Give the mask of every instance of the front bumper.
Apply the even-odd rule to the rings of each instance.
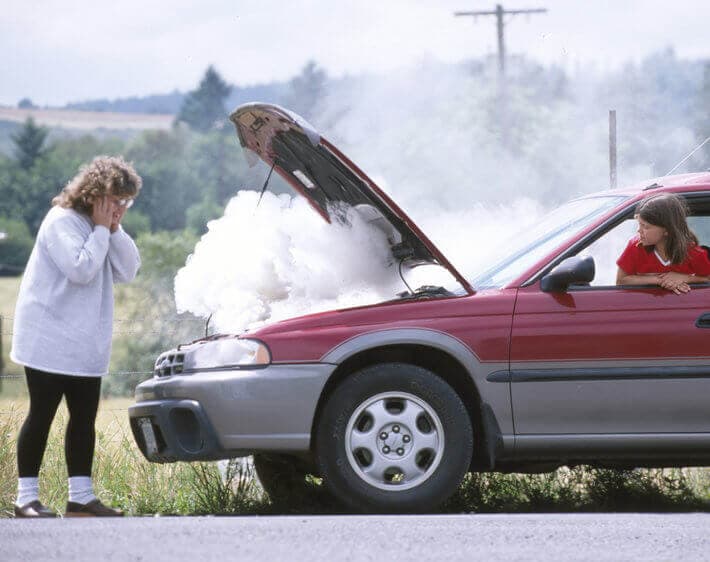
[[[217,460],[225,457],[226,452],[221,449],[214,430],[200,404],[191,400],[164,400],[142,402],[129,408],[129,419],[134,438],[144,456],[150,461],[163,463],[179,461],[210,460]]]
[[[326,381],[335,368],[333,364],[313,363],[309,364],[277,364],[262,368],[204,372],[187,375],[176,375],[153,378],[140,384],[136,389],[136,404],[129,408],[129,416],[134,437],[144,456],[152,462],[167,462],[223,459],[246,455],[261,451],[280,452],[304,452],[310,449],[311,429],[318,401]]]

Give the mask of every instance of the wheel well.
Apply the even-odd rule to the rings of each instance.
[[[374,364],[395,362],[412,364],[430,370],[442,378],[454,389],[465,405],[474,430],[474,456],[472,460],[472,467],[481,463],[486,464],[485,439],[479,393],[468,371],[454,358],[443,350],[421,345],[406,344],[383,346],[362,351],[350,357],[338,366],[326,383],[319,399],[311,429],[311,447],[314,448],[315,440],[315,430],[320,418],[323,406],[338,384],[354,372]]]

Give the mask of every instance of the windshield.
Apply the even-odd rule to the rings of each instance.
[[[519,276],[567,240],[580,232],[596,219],[628,197],[622,196],[602,196],[573,200],[553,211],[534,226],[511,238],[508,247],[503,249],[507,257],[472,280],[472,284],[476,290],[503,287]]]

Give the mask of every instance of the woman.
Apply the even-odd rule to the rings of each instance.
[[[618,260],[617,285],[658,285],[677,294],[688,293],[691,283],[707,283],[710,279],[710,262],[706,249],[699,246],[697,236],[690,230],[686,218],[689,211],[682,197],[669,193],[649,197],[641,201],[637,209],[638,235],[632,238]]]
[[[132,239],[121,227],[121,220],[141,188],[142,181],[132,166],[119,157],[99,156],[82,169],[52,201],[53,206],[42,222],[22,281],[16,306],[11,357],[13,361],[24,366],[30,399],[29,412],[16,441],[19,480],[15,512],[16,517],[56,517],[54,513],[40,503],[38,493],[38,475],[51,424],[62,396],[66,396],[69,418],[65,440],[65,452],[69,478],[69,496],[65,516],[117,516],[123,513],[104,505],[94,496],[91,477],[95,438],[95,422],[100,393],[101,377],[107,373],[111,346],[113,314],[113,283],[132,281],[140,265],[139,253]]]

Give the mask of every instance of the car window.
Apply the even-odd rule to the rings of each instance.
[[[615,286],[617,271],[616,261],[625,248],[629,240],[637,233],[638,222],[631,215],[615,226],[577,253],[580,257],[593,256],[595,263],[595,279],[589,284],[594,287]],[[710,199],[700,198],[688,200],[691,214],[688,218],[689,225],[698,237],[700,244],[710,247]]]
[[[486,288],[497,288],[502,287],[523,273],[555,249],[579,233],[591,223],[623,201],[626,196],[596,196],[573,200],[558,208],[526,231],[515,235],[503,247],[503,252],[507,257],[472,280],[472,285],[478,290]]]
[[[617,268],[616,261],[624,250],[629,240],[636,233],[638,224],[634,218],[628,218],[578,253],[581,257],[593,256],[595,264],[595,278],[589,285],[596,286],[612,286],[616,284]]]
[[[710,246],[710,215],[706,215],[704,216],[692,216],[688,218],[688,223],[691,229],[697,236],[701,245]]]

